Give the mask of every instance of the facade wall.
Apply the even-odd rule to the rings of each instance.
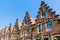
[[[60,20],[56,14],[54,13],[56,12],[51,10],[53,9],[49,8],[50,7],[46,5],[48,4],[44,4],[46,3],[42,1],[41,4],[41,8],[39,8],[38,14],[35,20],[29,16],[28,12],[26,12],[24,19],[22,23],[19,22],[17,18],[14,26],[14,28],[10,23],[9,27],[4,28],[6,29],[1,30],[0,35],[1,35],[0,38],[2,40],[36,40],[38,38],[42,38],[40,39],[47,37],[45,36],[50,36],[51,38],[51,36],[60,34]],[[53,26],[53,30],[49,32],[49,30],[47,30],[46,24],[48,20],[52,20]],[[42,14],[43,10],[46,14],[46,15],[43,19]],[[40,26],[40,31],[39,29],[38,25],[39,26]],[[43,14],[43,16],[44,16],[44,15]],[[39,25],[39,24],[40,24],[41,25]],[[47,31],[48,31],[48,32],[47,33]]]

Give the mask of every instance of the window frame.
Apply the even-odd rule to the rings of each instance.
[[[46,24],[46,32],[49,32],[53,30],[54,28],[53,24],[54,26],[53,21],[54,20],[50,19],[48,20],[47,19],[45,26]],[[50,21],[52,21],[52,29],[47,27],[47,22]]]
[[[25,36],[24,35],[24,30],[21,30],[21,37]]]
[[[27,34],[29,32],[29,28],[27,28],[26,30]],[[27,32],[27,30],[28,30],[28,31]]]
[[[41,18],[45,18],[46,16],[46,12],[44,11],[42,11],[41,16]],[[42,13],[45,12],[45,16],[42,16]]]
[[[37,28],[38,32],[39,33],[43,33],[44,30],[43,25],[44,24],[39,23]],[[40,31],[39,29],[40,26]]]

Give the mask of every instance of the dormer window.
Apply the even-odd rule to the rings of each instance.
[[[46,16],[46,12],[44,10],[41,15],[41,18],[44,18]]]
[[[46,23],[46,31],[51,31],[53,28],[53,24],[52,20],[48,20]]]

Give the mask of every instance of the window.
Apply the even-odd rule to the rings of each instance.
[[[16,37],[17,33],[18,32],[14,32],[13,35],[13,37]]]
[[[21,37],[25,36],[24,35],[24,31],[22,29],[22,33]]]
[[[24,24],[27,24],[28,22],[28,20],[24,20]]]
[[[43,25],[42,24],[38,24],[37,30],[38,28],[38,33],[41,32],[43,32]]]
[[[25,19],[24,23],[27,24],[27,21]]]
[[[41,16],[43,19],[46,15],[45,11],[43,11]]]
[[[51,31],[53,29],[53,25],[52,20],[48,20],[46,23],[47,31]]]
[[[27,23],[26,19],[25,21],[24,19],[24,25],[28,24]]]
[[[13,38],[14,37],[17,35],[13,34]]]
[[[28,36],[29,29],[26,29],[25,32],[25,36]]]
[[[38,25],[39,32],[41,29],[41,25]]]
[[[10,32],[10,26],[8,29],[8,32]]]
[[[43,23],[41,26],[41,32],[45,31],[44,30]]]
[[[29,29],[26,30],[28,34],[29,30]]]

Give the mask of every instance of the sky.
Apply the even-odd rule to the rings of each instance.
[[[17,17],[19,20],[19,22],[22,22],[24,18],[26,11],[28,11],[30,16],[31,17],[35,19],[36,19],[36,15],[39,13],[37,13],[40,7],[40,3],[41,1],[45,1],[46,5],[47,3],[49,7],[50,5],[50,8],[54,9],[52,10],[57,12],[55,13],[60,15],[60,11],[59,13],[60,9],[60,0],[0,0],[0,29],[2,29],[6,27],[7,25],[8,27],[11,22],[14,27],[14,25]]]

